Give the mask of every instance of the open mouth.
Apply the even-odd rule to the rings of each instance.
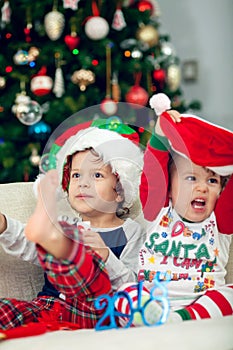
[[[206,203],[204,199],[196,199],[192,201],[191,204],[194,209],[200,209],[204,208],[204,207]]]

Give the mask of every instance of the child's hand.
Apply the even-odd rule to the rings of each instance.
[[[5,216],[1,213],[0,214],[0,234],[5,231],[7,227],[6,220]]]
[[[170,116],[172,120],[176,123],[182,122],[181,121],[181,115],[178,111],[174,110],[170,110],[166,112],[170,115]],[[155,133],[161,136],[165,136],[161,128],[160,123],[160,119],[161,117],[159,116],[156,123],[155,128]]]
[[[84,245],[86,245],[90,247],[101,257],[103,261],[106,261],[108,257],[109,253],[108,247],[105,244],[101,237],[98,233],[91,230],[82,230],[83,236]]]

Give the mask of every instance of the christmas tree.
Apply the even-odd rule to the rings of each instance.
[[[98,114],[89,118],[110,118],[118,115],[119,106],[135,103],[142,107],[148,106],[149,97],[156,92],[164,92],[170,97],[172,106],[181,112],[191,109],[199,109],[199,101],[192,101],[188,104],[183,100],[181,86],[181,74],[178,57],[176,56],[168,35],[160,35],[159,30],[160,18],[159,1],[151,0],[128,1],[124,0],[41,0],[34,3],[30,0],[16,0],[12,1],[1,1],[0,78],[0,183],[33,180],[38,172],[38,164],[45,145],[50,135],[60,123],[70,116],[84,109],[95,105],[99,105]],[[150,130],[150,121],[139,108],[133,108],[130,116],[127,112],[123,122],[138,125]],[[79,113],[76,122],[84,122],[86,117]]]

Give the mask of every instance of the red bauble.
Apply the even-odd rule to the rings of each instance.
[[[160,68],[161,69],[157,69],[153,71],[153,76],[154,80],[158,81],[160,83],[164,83],[166,78],[166,72],[165,70]]]
[[[30,83],[31,91],[37,96],[43,96],[48,94],[51,92],[53,84],[53,81],[51,77],[47,76],[46,71],[47,73],[47,68],[44,66],[43,66],[36,75],[32,77],[31,84]]]
[[[150,11],[150,14],[151,16],[154,10],[153,6],[151,2],[147,0],[142,0],[138,2],[137,5],[137,9],[141,12]]]
[[[67,46],[71,51],[78,47],[80,42],[80,37],[78,37],[76,33],[71,33],[71,35],[66,35],[64,39],[64,41]]]
[[[133,85],[127,93],[126,92],[125,99],[126,101],[131,104],[132,104],[136,105],[131,107],[137,108],[140,108],[140,106],[144,106],[146,105],[148,101],[149,95],[146,90],[138,85]]]

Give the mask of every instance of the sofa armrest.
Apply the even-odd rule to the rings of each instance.
[[[42,288],[44,280],[42,268],[31,263],[23,261],[19,258],[6,254],[0,245],[0,297],[14,298],[18,299],[29,300],[33,299]],[[33,182],[23,183],[18,183],[0,184],[0,212],[25,223],[33,211],[36,202],[32,187]]]

